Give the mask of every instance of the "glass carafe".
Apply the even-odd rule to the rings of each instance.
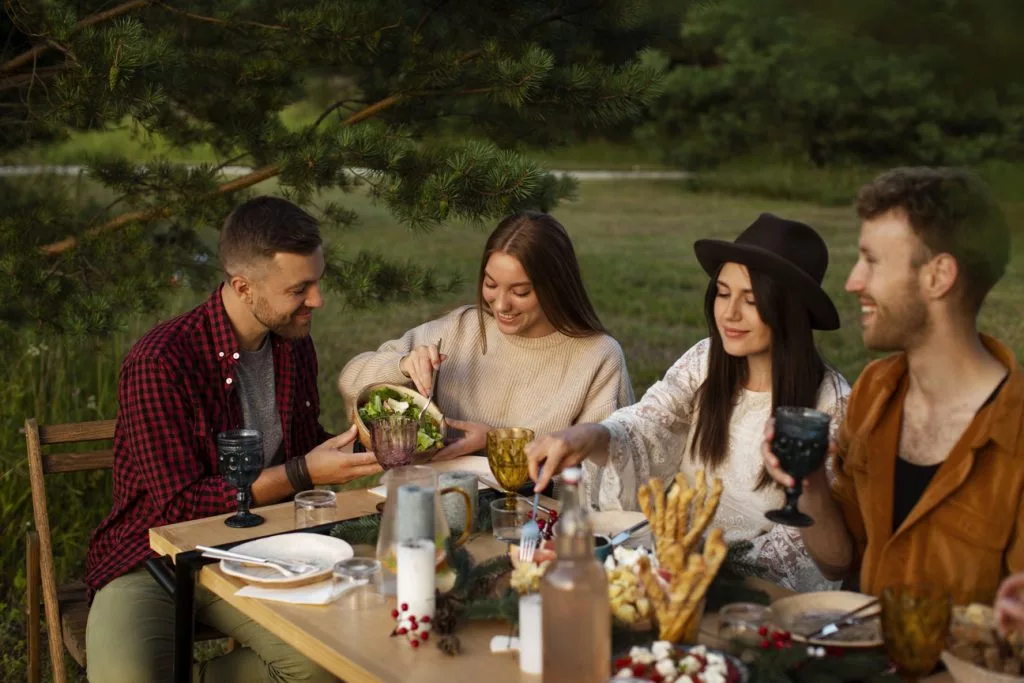
[[[466,518],[463,530],[455,541],[456,545],[462,546],[468,539],[472,525],[472,511],[474,507],[465,491],[456,487],[438,488],[438,476],[435,470],[427,466],[412,465],[391,469],[385,473],[383,479],[387,492],[377,544],[376,554],[383,570],[383,589],[386,594],[394,594],[396,587],[396,577],[397,545],[402,539],[403,530],[413,529],[425,523],[433,525],[433,539],[438,551],[437,566],[443,565],[445,557],[445,542],[451,533],[440,501],[441,495],[454,494],[461,495],[465,501]],[[403,510],[400,501],[399,489],[406,486],[434,491],[432,520],[426,519],[420,509]],[[402,516],[413,514],[412,518]]]

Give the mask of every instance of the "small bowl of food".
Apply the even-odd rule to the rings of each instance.
[[[399,385],[384,383],[368,385],[358,395],[352,419],[357,428],[358,437],[362,445],[369,451],[373,451],[373,445],[370,425],[374,420],[404,417],[419,420],[421,412],[427,403],[427,398],[410,388]],[[419,426],[416,437],[416,458],[424,458],[432,455],[443,446],[447,431],[446,423],[443,415],[434,402],[430,404]]]
[[[954,607],[946,650],[942,654],[942,660],[950,674],[959,683],[1019,683],[1024,681],[1024,639],[1017,633],[1005,638],[997,632],[994,612],[989,605],[973,604]]]

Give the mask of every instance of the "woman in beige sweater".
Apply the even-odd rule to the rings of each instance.
[[[527,427],[539,435],[580,423],[599,421],[634,400],[622,348],[603,328],[585,290],[572,243],[564,227],[548,213],[524,212],[505,218],[488,238],[482,258],[475,305],[462,306],[440,318],[425,323],[372,351],[355,356],[344,368],[338,381],[348,412],[363,387],[378,382],[413,384],[423,395],[429,394],[434,367],[439,369],[435,401],[450,425],[464,434],[437,454],[435,459],[452,458],[485,450],[487,430],[500,427]],[[443,339],[441,354],[436,346]]]

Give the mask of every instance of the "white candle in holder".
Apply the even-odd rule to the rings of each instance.
[[[419,539],[421,540],[409,540],[399,543],[397,549],[397,600],[399,607],[403,604],[409,605],[407,613],[419,619],[427,615],[433,620],[435,609],[436,567],[436,546],[432,540]]]
[[[541,594],[533,593],[519,597],[519,661],[521,671],[531,674],[541,674],[543,667],[542,646],[543,648],[542,626]]]

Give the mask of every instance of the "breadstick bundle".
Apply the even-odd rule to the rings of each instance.
[[[702,552],[694,552],[716,512],[723,489],[721,479],[714,478],[708,490],[704,469],[696,473],[694,487],[690,486],[682,473],[676,474],[674,485],[667,494],[660,479],[652,478],[649,483],[641,486],[638,492],[640,506],[651,527],[660,568],[668,573],[667,589],[655,574],[647,557],[642,557],[637,564],[637,572],[658,621],[660,639],[678,643],[685,635],[711,584],[727,555],[727,548],[721,529],[713,529],[708,533]]]

